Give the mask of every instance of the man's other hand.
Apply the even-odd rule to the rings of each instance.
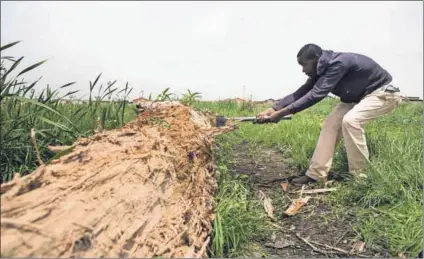
[[[260,117],[257,117],[257,123],[262,124],[271,122],[270,120],[270,116],[266,115],[264,115]]]
[[[276,111],[272,113],[268,116],[268,120],[271,122],[278,122],[282,117],[279,111]]]
[[[269,123],[267,122],[275,123],[279,122],[283,117],[289,115],[290,113],[287,109],[283,108],[283,109],[276,111],[271,112],[269,115],[265,115],[261,117],[258,118],[258,122],[261,123]]]
[[[263,119],[268,116],[269,116],[276,111],[272,108],[270,108],[260,113],[256,116],[259,119]]]

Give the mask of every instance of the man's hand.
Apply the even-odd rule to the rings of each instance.
[[[277,111],[273,112],[270,116],[269,114],[269,121],[272,122],[278,122],[282,116],[281,116],[279,111]]]
[[[290,113],[287,109],[283,108],[283,109],[276,111],[272,112],[268,115],[263,116],[258,118],[258,122],[260,123],[271,122],[275,123],[285,116],[289,115]]]
[[[276,111],[272,108],[270,108],[258,114],[257,117],[259,119],[263,119],[265,117],[269,116]]]

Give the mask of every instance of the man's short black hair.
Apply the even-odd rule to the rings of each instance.
[[[322,48],[315,44],[307,44],[301,48],[297,55],[297,58],[304,60],[311,60],[315,58],[317,56],[321,56],[322,52]]]

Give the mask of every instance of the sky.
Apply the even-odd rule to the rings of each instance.
[[[1,54],[16,57],[24,56],[20,69],[46,59],[46,63],[25,75],[27,82],[43,76],[37,87],[42,90],[46,85],[56,88],[69,82],[77,81],[72,90],[80,90],[79,97],[86,98],[89,91],[89,82],[102,72],[101,83],[117,80],[116,86],[123,87],[127,83],[134,88],[130,98],[157,94],[169,86],[174,93],[181,94],[189,90],[200,92],[204,100],[213,100],[238,97],[259,100],[271,98],[278,99],[293,92],[305,82],[306,78],[296,60],[297,51],[306,43],[315,43],[323,48],[339,52],[355,52],[369,56],[391,73],[394,79],[393,83],[400,88],[403,95],[423,97],[423,1],[391,1],[385,2],[357,1],[300,2],[278,1],[231,1],[150,2],[144,1],[95,1],[45,2],[1,1],[1,45],[20,40],[19,44]]]

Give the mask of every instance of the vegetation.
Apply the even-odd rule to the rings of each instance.
[[[333,193],[329,200],[334,207],[353,209],[360,221],[355,227],[359,237],[369,244],[377,244],[388,247],[395,257],[400,253],[412,256],[417,255],[423,245],[422,214],[423,181],[422,174],[422,160],[423,154],[422,125],[423,113],[422,104],[403,104],[393,113],[366,125],[365,128],[371,156],[371,165],[367,170],[368,180],[361,182],[344,181],[336,184],[342,186],[341,191]],[[65,99],[69,98],[77,92],[71,90],[60,96],[61,91],[71,88],[76,82],[68,83],[54,90],[47,86],[40,94],[36,95],[34,90],[38,80],[30,83],[22,81],[22,76],[42,65],[43,61],[22,70],[14,76],[22,59],[5,56],[1,58],[0,94],[1,108],[0,168],[2,182],[10,180],[15,172],[27,174],[37,166],[37,161],[30,135],[31,129],[35,130],[42,160],[47,161],[55,155],[47,149],[47,145],[71,145],[77,138],[89,136],[97,130],[117,128],[136,117],[135,108],[127,101],[132,89],[126,84],[123,88],[115,87],[116,82],[108,82],[104,85],[100,83],[101,73],[89,85],[89,98],[86,103],[67,103]],[[251,146],[265,146],[284,151],[300,170],[306,169],[315,147],[321,124],[337,100],[333,99],[325,99],[317,105],[297,115],[288,123],[264,125],[241,124],[238,131],[218,137],[219,150],[215,153],[218,159],[218,175],[217,214],[211,247],[211,254],[215,257],[232,257],[243,256],[251,239],[266,234],[269,226],[262,207],[254,197],[247,179],[233,176],[229,173],[226,166],[229,162],[230,147],[240,138],[247,140]],[[212,111],[227,116],[252,116],[270,105],[249,103],[242,105],[230,102],[201,102],[200,93],[188,91],[179,100],[185,104],[192,105],[198,109]],[[348,170],[343,142],[337,147],[333,165],[334,174]],[[167,88],[155,98],[150,95],[149,99],[158,101],[176,99]],[[2,52],[16,44],[17,42],[1,47]]]
[[[183,94],[182,98],[179,101],[184,104],[187,105],[191,106],[195,104],[196,102],[200,100],[201,96],[200,93],[196,92],[191,92],[188,88],[187,93]]]
[[[75,82],[68,83],[54,90],[48,86],[42,90],[40,94],[36,95],[35,90],[38,80],[31,83],[24,82],[22,76],[41,65],[46,61],[40,62],[24,69],[15,76],[10,77],[17,68],[24,57],[16,58],[8,56],[1,56],[1,70],[0,89],[1,111],[0,123],[1,127],[1,136],[0,140],[1,146],[0,156],[1,160],[0,167],[2,182],[10,180],[14,173],[18,172],[24,175],[33,170],[37,165],[34,147],[30,138],[30,130],[34,128],[42,160],[47,161],[55,155],[47,149],[47,145],[71,145],[77,138],[89,136],[97,130],[114,128],[122,126],[127,122],[135,118],[136,114],[135,109],[129,109],[127,99],[132,89],[127,84],[122,88],[114,87],[116,81],[107,83],[105,87],[100,81],[101,73],[96,77],[94,81],[89,83],[89,99],[84,103],[68,103],[68,99],[79,91],[69,91],[61,96],[59,92],[70,88]],[[19,43],[15,42],[1,47],[1,52]],[[93,94],[97,91],[97,95]]]
[[[217,207],[217,215],[214,223],[213,242],[211,248],[211,253],[212,257],[230,257],[249,256],[249,250],[248,245],[252,239],[266,235],[270,228],[267,224],[266,217],[262,206],[255,198],[249,183],[246,178],[233,176],[229,173],[226,165],[229,161],[231,148],[238,140],[231,135],[223,135],[218,137],[219,149],[216,154],[219,166],[217,170],[218,184],[218,193],[216,197]]]
[[[364,126],[371,157],[371,164],[366,171],[368,177],[366,181],[356,182],[348,180],[337,183],[341,191],[335,192],[329,198],[329,202],[336,208],[342,208],[342,214],[351,209],[360,221],[354,228],[360,238],[370,245],[378,245],[388,248],[394,257],[401,253],[412,257],[416,256],[423,246],[422,214],[423,200],[423,173],[422,169],[423,145],[422,132],[423,108],[421,103],[403,103],[391,114],[380,118]],[[249,141],[249,145],[253,150],[261,146],[271,147],[282,151],[291,158],[300,171],[306,169],[315,147],[319,134],[321,124],[334,105],[338,100],[329,98],[324,100],[317,105],[297,115],[288,123],[283,122],[269,125],[253,125],[249,123],[241,124],[238,130],[221,138],[220,145],[224,146],[232,140],[241,138]],[[235,104],[227,103],[201,102],[196,106],[201,109],[210,110],[228,116],[237,116],[254,115],[268,107],[263,105],[255,105],[253,111],[243,110]],[[335,176],[348,170],[347,160],[342,140],[336,149],[332,172]],[[239,221],[243,222],[251,220],[249,214],[240,214]],[[249,229],[252,236],[255,230],[246,228],[238,235],[249,235]],[[233,196],[237,196],[234,189]]]

